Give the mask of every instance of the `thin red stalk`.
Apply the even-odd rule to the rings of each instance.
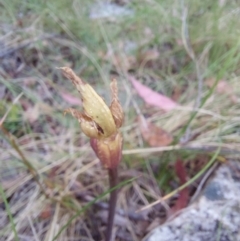
[[[114,221],[115,212],[117,199],[117,194],[118,190],[116,189],[110,193],[109,207],[108,220],[108,221],[106,233],[106,241],[111,241],[112,239],[112,232]],[[108,169],[109,181],[109,183],[110,189],[114,187],[118,184],[118,171],[117,167],[116,167],[112,169]]]

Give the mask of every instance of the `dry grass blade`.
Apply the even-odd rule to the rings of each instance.
[[[139,4],[127,4],[128,1],[103,1],[104,13],[107,7],[131,10],[131,15],[114,14],[113,18],[90,19],[89,13],[95,5],[94,1],[75,1],[71,4],[66,0],[54,1],[47,3],[36,1],[19,6],[19,0],[11,1],[1,1],[0,16],[0,124],[1,128],[0,147],[0,181],[9,209],[1,197],[0,208],[0,240],[13,241],[17,234],[19,240],[102,240],[106,229],[106,216],[100,214],[108,209],[107,201],[109,194],[106,171],[102,169],[78,123],[67,116],[63,117],[63,113],[66,108],[78,119],[84,117],[71,108],[80,108],[82,101],[77,99],[78,93],[61,74],[55,66],[68,66],[92,85],[101,98],[108,100],[106,95],[111,79],[117,79],[119,91],[119,100],[124,107],[125,121],[121,130],[124,140],[123,160],[119,168],[120,182],[135,178],[133,182],[127,182],[120,187],[117,208],[117,222],[114,229],[114,239],[118,241],[141,240],[153,227],[163,223],[180,195],[172,195],[182,188],[173,169],[175,161],[180,157],[186,170],[187,180],[192,180],[200,170],[203,177],[190,185],[191,193],[189,199],[194,198],[215,165],[206,172],[206,164],[220,146],[218,160],[239,159],[240,142],[239,131],[240,115],[239,38],[237,29],[240,23],[238,16],[239,7],[235,1],[220,1],[215,3],[204,1],[191,1],[190,5],[185,1],[143,1]],[[138,98],[135,87],[129,81],[131,75],[158,96],[164,96],[173,101],[174,110],[164,100],[155,108],[150,107],[147,99]],[[122,124],[122,118],[116,114],[112,118],[118,128]],[[115,81],[111,83],[112,99],[117,100]],[[144,208],[156,200],[160,203],[139,213],[135,211]],[[140,117],[146,134],[143,139],[137,118]],[[160,146],[159,133],[167,139],[163,144],[169,146]],[[112,105],[109,100],[110,110],[120,109],[116,103]],[[187,138],[181,138],[185,132],[189,132]],[[78,90],[83,81],[78,79]],[[162,132],[153,126],[161,127]],[[100,133],[101,128],[95,125]],[[148,122],[151,128],[147,128]]]
[[[181,190],[182,190],[188,186],[202,175],[206,172],[211,165],[215,162],[217,157],[219,153],[221,148],[219,147],[217,151],[216,151],[214,155],[204,168],[197,174],[191,179],[181,186],[175,190],[168,194],[156,201],[138,210],[139,212],[150,208],[157,204],[162,202],[168,199]]]

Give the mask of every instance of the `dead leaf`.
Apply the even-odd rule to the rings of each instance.
[[[49,219],[52,215],[52,208],[50,204],[46,204],[42,211],[41,212],[39,216],[40,218],[44,220]]]
[[[140,130],[144,140],[152,147],[166,146],[170,144],[173,140],[173,138],[168,132],[157,126],[153,124],[148,122],[143,122],[145,121],[139,118],[139,120]]]
[[[189,187],[187,187],[180,191],[179,192],[179,196],[175,204],[172,208],[171,210],[171,214],[175,213],[180,210],[186,207],[188,203],[189,199]],[[186,169],[183,163],[183,161],[179,160],[177,160],[174,167],[175,169],[176,174],[179,179],[179,184],[181,185],[185,184],[187,180],[187,176]]]
[[[72,105],[82,105],[82,101],[80,100],[81,99],[74,96],[67,92],[60,92],[61,97],[67,102]]]
[[[142,84],[138,81],[132,76],[129,76],[129,78],[138,94],[139,94],[147,104],[157,107],[165,111],[169,111],[177,107],[178,105],[178,104],[169,98],[152,90],[148,87]]]

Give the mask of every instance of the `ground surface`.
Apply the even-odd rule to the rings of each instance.
[[[81,99],[74,87],[61,73],[57,67],[68,66],[92,86],[110,104],[109,82],[112,78],[116,78],[119,85],[120,100],[125,112],[125,121],[121,130],[124,137],[123,159],[119,169],[120,180],[123,185],[119,191],[114,240],[140,240],[156,226],[163,223],[171,215],[185,207],[198,191],[217,166],[228,163],[229,158],[238,158],[240,149],[239,126],[240,121],[239,52],[239,5],[234,1],[159,1],[155,0],[145,1],[128,0],[96,3],[88,0],[74,1],[4,1],[0,1],[0,144],[0,240],[104,240],[108,202],[108,186],[107,173],[96,158],[89,144],[88,138],[83,135],[76,120],[62,114],[66,108],[72,107],[81,109]],[[164,201],[153,206],[148,205],[169,194]]]
[[[216,240],[223,241],[229,240],[230,241],[236,241],[240,240],[239,223],[240,202],[239,197],[240,186],[239,183],[239,172],[240,168],[239,161],[229,161],[228,163],[219,167],[214,175],[207,184],[200,196],[192,205],[178,213],[179,214],[161,226],[152,231],[144,241],[159,241],[157,240],[166,241],[203,241],[207,240],[216,241]]]

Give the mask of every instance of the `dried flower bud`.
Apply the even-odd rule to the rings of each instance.
[[[112,135],[111,137],[103,139],[93,139],[93,137],[90,141],[92,147],[97,156],[105,167],[108,168],[116,168],[121,160],[122,154],[122,144],[123,140],[121,135],[122,134],[118,133],[116,135]]]
[[[93,120],[84,114],[72,108],[69,108],[64,111],[64,114],[69,113],[71,113],[73,117],[75,117],[79,121],[81,128],[85,135],[92,138],[99,138],[103,133],[102,129],[99,127],[97,125]]]
[[[79,121],[82,130],[87,136],[91,138],[90,142],[93,149],[98,157],[105,167],[110,168],[115,168],[119,163],[121,159],[122,151],[122,137],[118,130],[121,126],[124,120],[124,116],[122,108],[119,102],[118,97],[117,81],[113,80],[110,86],[112,95],[112,101],[110,107],[108,107],[101,97],[98,95],[90,85],[83,82],[70,68],[66,67],[62,67],[63,74],[75,85],[82,97],[83,107],[84,112],[82,113],[74,109],[70,108],[65,111],[65,113],[70,113]]]
[[[100,130],[96,129],[94,136],[90,136],[86,133],[83,131],[87,136],[92,137],[96,137],[95,134],[99,132],[99,138],[102,137],[108,137],[112,135],[112,134],[116,132],[116,126],[111,112],[109,108],[102,99],[89,84],[84,83],[70,68],[66,67],[61,67],[63,68],[60,68],[63,72],[64,75],[73,82],[77,89],[80,93],[82,97],[83,107],[85,116],[89,118],[92,121],[96,123],[96,125],[99,129]],[[66,111],[69,112],[75,117],[82,123],[82,128],[85,124],[86,120],[86,118],[84,119],[83,120],[82,115],[77,115],[77,116],[73,114],[73,111]],[[84,128],[82,129],[88,129],[88,127]],[[100,132],[98,131],[101,130]]]

